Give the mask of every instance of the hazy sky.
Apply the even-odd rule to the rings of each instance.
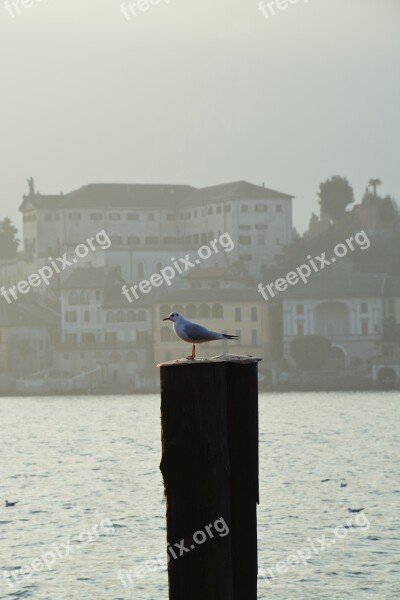
[[[400,85],[400,0],[299,0],[265,19],[256,0],[163,0],[128,21],[120,11],[120,0],[32,0],[32,6],[11,17],[0,0],[0,60],[2,79],[0,123],[1,139],[1,218],[9,214],[20,227],[18,207],[27,188],[26,177],[33,175],[40,193],[67,192],[90,182],[179,183],[203,186],[243,179],[295,195],[294,222],[301,231],[308,223],[311,211],[317,209],[316,194],[319,182],[336,173],[349,177],[359,200],[369,178],[378,176],[385,182],[380,191],[400,197],[399,133]]]

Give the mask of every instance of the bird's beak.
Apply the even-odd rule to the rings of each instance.
[[[170,320],[170,317],[165,317],[167,318],[161,319],[164,321]]]

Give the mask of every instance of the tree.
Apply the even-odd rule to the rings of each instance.
[[[292,341],[291,348],[291,355],[300,369],[311,370],[317,370],[321,368],[328,358],[331,347],[331,343],[330,340],[322,336],[316,335],[310,335],[308,336],[298,336]]]
[[[372,187],[375,198],[377,195],[377,187],[382,184],[382,181],[378,178],[373,179],[373,178],[369,180],[368,184],[371,188]]]
[[[0,259],[11,259],[17,256],[18,247],[20,242],[17,237],[17,229],[12,223],[10,219],[7,217],[2,221],[0,221]]]
[[[337,175],[336,175],[320,184],[318,195],[322,213],[327,213],[333,222],[338,221],[345,215],[347,206],[354,202],[354,192],[347,179]]]

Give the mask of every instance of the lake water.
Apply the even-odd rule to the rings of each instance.
[[[51,600],[168,600],[166,572],[160,568],[135,579],[121,581],[117,575],[166,552],[165,511],[160,464],[160,401],[157,395],[129,397],[0,398],[1,443],[0,514],[0,598]],[[389,599],[400,598],[399,525],[400,476],[399,469],[399,392],[380,393],[300,393],[260,395],[260,456],[259,565],[265,575],[259,578],[259,598],[279,600],[348,599]],[[4,499],[20,501],[14,508],[3,508]],[[365,507],[364,514],[349,513],[348,509]],[[18,575],[15,569],[32,566]]]

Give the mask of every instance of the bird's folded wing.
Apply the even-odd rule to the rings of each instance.
[[[185,323],[183,328],[183,332],[189,339],[195,343],[197,342],[214,340],[215,339],[221,339],[222,335],[216,332],[211,331],[200,325],[193,323]]]

